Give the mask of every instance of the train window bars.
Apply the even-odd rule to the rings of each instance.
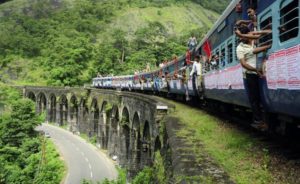
[[[228,64],[233,62],[233,47],[232,43],[229,43],[227,47],[227,49],[228,61],[227,59]]]
[[[238,36],[235,36],[234,40],[235,46],[236,49],[239,44],[240,40]],[[235,52],[234,56],[235,55],[234,57],[236,62],[239,63],[239,60],[238,60],[236,52]]]
[[[272,33],[268,33],[270,34],[267,34],[263,36],[259,39],[259,43],[258,46],[269,45],[267,44],[272,44],[273,36],[272,38]],[[272,18],[270,15],[269,17],[265,19],[262,21],[261,21],[260,25],[260,29],[263,30],[271,30],[272,28]]]
[[[220,62],[220,67],[222,67],[220,68],[225,67],[226,63],[228,62],[227,59],[225,52],[225,47],[226,46],[222,47],[221,52],[221,54],[219,58]]]
[[[279,22],[280,22],[280,26],[278,27],[279,31],[279,37],[281,42],[283,42],[289,40],[298,36],[299,26],[299,1],[297,0],[293,0],[286,4],[284,0],[281,6]]]

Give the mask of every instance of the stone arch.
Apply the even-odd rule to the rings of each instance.
[[[99,109],[98,102],[96,98],[93,98],[91,105],[90,112],[91,110],[91,117],[92,131],[93,129],[92,133],[94,136],[98,135],[99,119]]]
[[[31,91],[27,92],[27,93],[26,97],[35,102],[36,102],[36,98],[35,94]]]
[[[161,143],[160,138],[158,135],[155,140],[154,151],[154,152],[162,150],[161,149]]]
[[[150,165],[151,163],[151,136],[150,125],[148,121],[146,121],[144,125],[143,132],[143,136],[141,141],[142,145],[142,150],[143,156],[142,156],[144,164],[145,165]]]
[[[74,95],[72,96],[71,96],[69,108],[70,108],[70,115],[69,113],[70,120],[71,130],[72,132],[77,131],[78,131],[79,127],[78,122],[78,101],[75,95]]]
[[[130,152],[129,154],[130,146],[130,130],[129,125],[130,127],[129,116],[129,112],[127,107],[124,107],[122,111],[122,113],[120,123],[120,146],[119,155],[121,163],[120,162],[121,166],[125,166],[129,160],[129,158]]]
[[[82,132],[86,133],[89,137],[91,136],[91,132],[89,124],[89,109],[87,105],[87,100],[83,98],[79,101],[81,101],[80,104],[81,109],[82,113],[82,118],[80,124],[80,132]]]
[[[110,121],[111,125],[110,123],[109,141],[109,147],[108,152],[109,150],[110,155],[118,155],[119,139],[118,133],[119,127],[119,112],[118,107],[117,105],[113,105],[111,113]]]
[[[141,159],[141,141],[140,124],[140,118],[137,112],[136,112],[133,117],[131,132],[131,136],[132,136],[131,140],[132,146],[132,164],[135,170],[138,169],[139,169],[139,167]]]
[[[107,149],[108,147],[108,141],[109,129],[110,129],[109,125],[110,110],[108,108],[109,105],[107,101],[104,101],[102,104],[100,116],[100,134],[99,139],[100,145],[103,149]]]
[[[50,122],[56,122],[56,107],[57,101],[56,103],[56,98],[55,94],[51,93],[53,94],[50,94],[49,99],[49,118],[48,118]]]
[[[47,100],[46,95],[42,92],[40,92],[37,96],[37,112],[40,114],[46,111],[47,105]]]
[[[58,119],[57,124],[58,122],[60,126],[62,126],[66,124],[68,120],[68,101],[66,95],[65,96],[64,94],[60,96],[59,100],[58,113],[59,111],[58,115]]]
[[[119,124],[119,111],[117,106],[115,104],[112,108],[111,116],[112,120],[111,122],[111,126],[113,129],[117,129]]]

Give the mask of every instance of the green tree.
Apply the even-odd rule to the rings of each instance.
[[[32,101],[28,99],[22,99],[17,101],[12,104],[12,111],[10,116],[4,116],[4,117],[1,122],[0,127],[0,139],[3,144],[13,146],[19,147],[22,143],[25,138],[28,138],[36,135],[34,128],[41,123],[41,121],[37,115],[35,113],[34,105]]]

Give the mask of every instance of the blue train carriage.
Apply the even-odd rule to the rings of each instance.
[[[182,56],[172,61],[162,68],[160,72],[162,75],[161,79],[160,91],[180,95],[185,95],[185,90],[184,84],[182,79],[183,75],[184,71],[187,78],[187,82],[188,90],[189,95],[193,96],[194,94],[194,90],[192,85],[192,81],[189,77],[189,73],[191,66],[185,66],[185,56]]]
[[[130,90],[132,89],[133,81],[133,76],[131,75],[125,75],[123,76],[119,76],[115,77],[116,82],[115,83],[114,88],[120,89],[121,90]]]
[[[107,88],[108,89],[112,88],[112,78],[114,77],[104,77],[103,80],[103,88]]]
[[[98,88],[110,88],[111,86],[112,77],[95,77],[97,78],[93,78],[93,82],[92,86]]]
[[[272,33],[269,38],[263,38],[260,42],[272,41],[272,47],[268,52],[269,57],[265,60],[263,60],[263,56],[259,54],[260,61],[262,61],[266,77],[262,82],[263,88],[262,94],[270,112],[278,112],[281,119],[289,120],[291,118],[283,118],[287,115],[300,118],[300,46],[299,23],[299,0],[277,0],[261,11],[258,17],[261,29],[269,24],[272,29]]]
[[[299,0],[266,0],[262,1],[252,0],[247,0],[241,1],[237,0],[232,2],[224,12],[220,18],[199,45],[199,52],[205,55],[209,46],[213,54],[219,55],[223,60],[219,64],[217,68],[209,68],[204,75],[205,93],[206,98],[246,107],[250,107],[243,81],[242,74],[242,68],[236,57],[236,48],[238,44],[238,40],[233,32],[233,28],[236,20],[241,19],[247,19],[247,8],[252,7],[256,8],[258,20],[258,29],[272,29],[272,33],[261,38],[258,42],[259,45],[268,44],[272,43],[272,47],[267,52],[267,57],[263,54],[258,55],[258,67],[262,67],[265,72],[265,77],[261,79],[260,84],[261,96],[263,100],[263,104],[267,111],[279,115],[281,119],[285,116],[289,116],[286,120],[294,121],[300,117],[300,67],[299,22]],[[237,9],[238,5],[242,9]]]
[[[213,27],[201,41],[198,49],[200,54],[207,58],[212,57],[209,55],[218,55],[220,60],[216,62],[216,65],[213,65],[205,63],[205,71],[203,79],[204,85],[204,92],[205,98],[211,99],[224,102],[224,103],[233,104],[241,106],[249,107],[249,104],[243,81],[242,68],[238,61],[236,57],[236,53],[235,49],[238,44],[238,42],[233,30],[236,20],[243,19],[243,13],[248,8],[245,8],[246,4],[238,0],[232,2],[223,13],[220,18]],[[243,6],[241,11],[236,8],[239,5]]]
[[[136,91],[141,91],[148,90],[148,81],[151,75],[150,72],[143,72],[145,73],[140,73],[133,76],[133,89],[138,90]]]
[[[102,79],[99,77],[95,78],[93,78],[92,81],[92,87],[99,88],[103,87],[102,86]]]

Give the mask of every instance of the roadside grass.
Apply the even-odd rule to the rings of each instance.
[[[56,147],[52,141],[46,138],[45,143],[45,147],[43,159],[42,164],[40,167],[40,171],[38,176],[34,182],[35,183],[43,183],[49,181],[54,184],[58,184],[63,182],[63,179],[67,172],[67,168],[63,160],[57,150]],[[42,152],[39,154],[43,154]]]
[[[55,144],[50,140],[47,141],[46,152],[48,153],[46,157],[49,161],[48,162],[49,165],[55,165],[55,170],[54,170],[56,173],[57,181],[62,181],[63,177],[65,176],[67,172],[67,168],[65,164],[65,163],[57,150]]]
[[[258,140],[234,128],[218,119],[207,114],[199,109],[195,109],[179,103],[171,102],[176,105],[176,109],[172,116],[179,118],[181,122],[184,126],[182,128],[177,134],[178,136],[183,137],[192,145],[196,142],[202,143],[204,148],[209,155],[227,172],[231,179],[237,183],[244,184],[253,183],[257,184],[270,183],[274,183],[272,175],[268,169],[268,164],[270,160],[266,149],[263,149]],[[196,145],[190,149],[200,159],[201,157],[201,151]]]
[[[83,139],[92,144],[95,146],[97,146],[97,137],[95,136],[90,137],[86,134],[84,133],[80,133],[80,135],[79,136]]]

